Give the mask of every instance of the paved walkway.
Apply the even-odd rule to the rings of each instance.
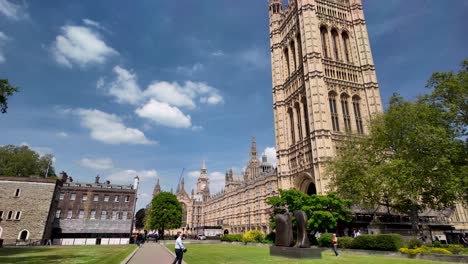
[[[162,244],[157,243],[153,242],[147,242],[141,246],[127,264],[171,264],[175,258],[175,255],[171,254],[171,252]]]

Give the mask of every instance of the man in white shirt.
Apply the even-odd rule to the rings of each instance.
[[[178,264],[182,264],[183,252],[187,252],[186,251],[185,247],[182,241],[183,235],[181,232],[178,232],[178,237],[176,240],[175,245],[175,249],[176,257],[174,261],[173,260],[173,264],[176,264],[178,260]]]

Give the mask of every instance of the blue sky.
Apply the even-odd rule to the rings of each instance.
[[[195,1],[191,0],[127,1],[122,0],[94,1],[83,0],[55,1],[0,0],[0,78],[7,78],[21,90],[9,100],[9,113],[0,116],[0,144],[26,144],[41,153],[53,153],[56,159],[54,165],[57,172],[64,170],[78,182],[91,182],[96,174],[115,183],[130,184],[135,173],[142,177],[138,208],[148,204],[155,182],[159,177],[163,189],[175,188],[181,171],[185,168],[186,191],[190,192],[203,159],[206,162],[214,190],[222,187],[225,171],[232,167],[238,174],[247,162],[251,137],[255,134],[259,152],[274,157],[274,140],[268,22],[268,2],[264,0],[213,0]],[[410,100],[427,91],[423,87],[432,72],[458,69],[460,62],[468,56],[466,22],[468,15],[468,2],[464,0],[438,1],[421,0],[405,1],[378,1],[364,0],[364,8],[384,106],[392,93],[398,92]]]

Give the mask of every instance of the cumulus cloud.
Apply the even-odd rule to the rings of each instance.
[[[218,192],[224,188],[225,184],[225,174],[221,172],[215,171],[210,173],[209,172],[210,186],[210,193],[214,194]]]
[[[0,14],[1,14],[12,20],[19,20],[28,18],[28,14],[26,12],[25,7],[20,5],[14,4],[10,2],[7,0],[0,0]]]
[[[107,170],[113,168],[114,166],[112,159],[108,158],[97,159],[83,158],[78,162],[82,167],[83,167],[96,170]]]
[[[221,50],[215,50],[217,51],[213,51],[211,54],[211,56],[218,57],[226,56],[225,55],[225,53]]]
[[[68,133],[67,133],[63,131],[62,131],[60,132],[59,132],[56,134],[58,137],[65,138],[69,137]]]
[[[115,115],[106,113],[96,109],[77,109],[76,114],[80,117],[82,126],[90,130],[91,138],[104,143],[111,144],[142,144],[146,145],[156,143],[147,138],[142,131],[134,128],[129,128],[124,125],[122,119]]]
[[[139,177],[140,181],[146,181],[152,179],[158,178],[158,174],[156,170],[144,170],[122,169],[117,169],[104,176],[104,178],[110,180],[112,184],[113,183],[120,183],[124,184],[129,183],[133,183],[133,179],[136,175],[137,176]]]
[[[191,171],[186,174],[189,176],[189,177],[197,179],[199,177],[200,173],[200,171]]]
[[[6,62],[4,61],[7,59],[5,59],[2,49],[2,47],[7,40],[9,40],[9,39],[4,33],[0,31],[0,63]]]
[[[110,83],[108,91],[110,95],[114,96],[119,103],[124,103],[135,104],[139,103],[142,99],[142,92],[138,85],[137,80],[136,74],[133,73],[119,66],[116,66],[112,69],[116,76],[116,79]],[[100,79],[97,84],[98,88],[104,86],[104,80]]]
[[[84,21],[83,22],[85,25],[92,26],[99,29],[104,29],[104,27],[103,27],[97,22],[87,18],[86,18],[82,20]]]
[[[149,98],[153,98],[161,102],[163,102],[179,107],[186,107],[190,109],[195,108],[195,104],[193,100],[184,87],[181,86],[177,83],[171,83],[163,81],[158,82],[154,82],[145,90],[144,95]]]
[[[191,117],[188,115],[186,115],[175,106],[171,106],[164,102],[160,102],[152,98],[150,101],[141,107],[135,110],[135,113],[142,118],[146,118],[158,124],[170,127],[177,128],[186,128],[191,127]]]
[[[275,147],[266,147],[262,154],[267,156],[267,161],[272,164],[276,167],[277,166],[277,162],[276,153]]]
[[[90,64],[103,64],[111,56],[118,54],[115,50],[107,45],[98,33],[90,28],[83,26],[74,26],[68,25],[62,27],[62,34],[57,36],[52,46],[52,51],[56,61],[60,64],[70,67],[74,64],[84,67]]]

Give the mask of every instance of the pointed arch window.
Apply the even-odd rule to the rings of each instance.
[[[349,96],[345,94],[342,94],[340,100],[341,98],[341,106],[343,114],[344,123],[345,127],[345,131],[347,132],[351,131],[351,121],[349,111],[349,106],[348,104]]]
[[[299,68],[302,64],[302,49],[301,38],[300,33],[298,33],[296,38],[297,42],[297,50],[299,51],[297,51],[299,59],[298,64],[299,62]]]
[[[295,139],[294,122],[294,118],[293,109],[291,108],[290,107],[288,111],[290,123],[290,127],[291,141],[293,145],[295,143]]]
[[[302,124],[300,107],[299,103],[297,103],[295,104],[295,108],[297,119],[297,126],[299,138],[297,139],[300,140],[303,138],[302,133]]]
[[[342,35],[344,51],[345,59],[347,63],[350,63],[351,61],[350,46],[349,37],[347,33],[345,32],[343,32]]]
[[[284,51],[285,62],[287,67],[287,77],[291,76],[290,75],[290,66],[289,53],[288,48],[285,48]]]
[[[305,137],[308,137],[310,135],[310,131],[308,115],[307,102],[305,97],[302,98],[302,103],[304,111],[304,121],[306,130],[306,134]]]
[[[335,28],[331,31],[333,46],[333,51],[335,59],[335,60],[339,60],[339,49],[338,34]]]
[[[332,93],[329,93],[329,101],[331,116],[332,125],[333,131],[339,131],[339,122],[337,109],[336,100],[336,95],[334,92],[330,92]]]
[[[295,44],[294,41],[292,41],[290,42],[291,54],[293,58],[293,71],[297,69],[296,52]]]
[[[328,47],[328,32],[324,25],[320,29],[321,34],[322,48],[323,55],[325,58],[329,58]]]
[[[357,96],[353,96],[352,100],[353,104],[353,108],[355,116],[357,131],[359,134],[363,134],[363,129],[361,113],[360,108],[360,98]]]

